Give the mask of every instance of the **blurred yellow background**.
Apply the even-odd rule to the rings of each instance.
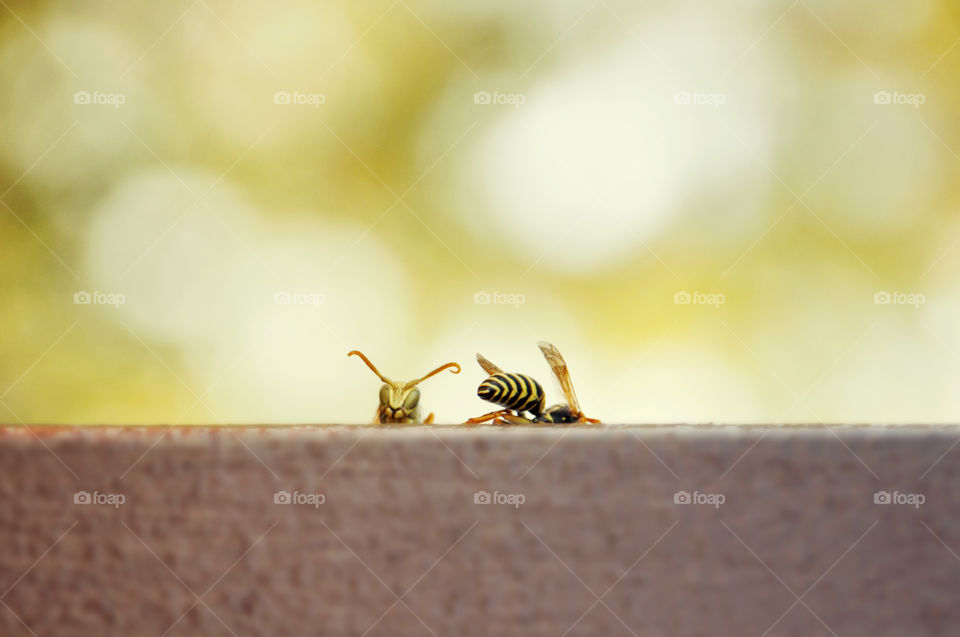
[[[0,421],[35,423],[218,423],[368,422],[375,411],[379,381],[347,351],[360,348],[391,378],[413,378],[451,359],[464,365],[461,375],[442,374],[422,384],[424,408],[453,423],[490,410],[474,393],[484,375],[473,359],[478,350],[507,370],[532,374],[555,402],[562,397],[535,342],[549,339],[564,353],[586,414],[612,422],[911,422],[960,420],[960,285],[955,274],[960,263],[960,121],[960,6],[947,2],[729,0],[638,5],[630,2],[393,1],[262,4],[201,0],[167,3],[61,3],[1,1],[0,9]]]

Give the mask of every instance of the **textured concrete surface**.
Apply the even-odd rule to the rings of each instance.
[[[422,428],[389,429],[325,427],[256,429],[65,429],[0,429],[0,634],[5,636],[372,635],[956,635],[960,630],[960,449],[958,428],[799,428],[669,427],[576,429]],[[274,503],[277,491],[286,491],[302,503]],[[903,503],[875,503],[878,490]],[[475,503],[477,491],[504,503]],[[704,504],[674,502],[679,491]],[[83,490],[102,503],[83,503]]]

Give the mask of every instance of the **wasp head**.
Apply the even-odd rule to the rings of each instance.
[[[420,390],[415,387],[407,388],[405,384],[393,383],[384,383],[381,387],[379,395],[381,414],[390,422],[403,422],[409,419],[415,420],[419,410]]]
[[[366,356],[357,350],[353,350],[347,355],[358,355],[367,365],[383,382],[379,392],[379,422],[384,423],[401,423],[420,422],[420,390],[416,387],[422,381],[448,368],[453,369],[453,373],[460,373],[460,366],[456,363],[449,363],[439,367],[422,377],[411,381],[403,382],[394,381],[382,375]]]

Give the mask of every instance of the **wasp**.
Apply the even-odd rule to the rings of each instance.
[[[499,405],[504,408],[470,420],[466,423],[481,423],[490,420],[499,425],[512,424],[551,423],[557,424],[580,423],[599,423],[599,420],[586,417],[581,410],[563,357],[555,346],[541,340],[538,345],[560,384],[566,402],[545,408],[545,395],[542,387],[535,379],[522,374],[506,372],[478,353],[477,362],[490,376],[478,386],[477,394],[481,399]],[[523,416],[524,412],[531,414],[533,419]]]
[[[383,382],[379,392],[379,405],[372,423],[377,424],[432,424],[435,415],[431,412],[425,420],[421,420],[420,397],[420,390],[416,387],[420,382],[449,368],[453,369],[454,374],[460,373],[461,369],[458,363],[453,362],[442,365],[419,379],[405,382],[394,381],[382,375],[367,357],[362,353],[356,350],[352,350],[347,354],[359,356],[366,364]]]

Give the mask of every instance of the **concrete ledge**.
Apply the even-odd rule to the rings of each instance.
[[[45,428],[0,430],[0,603],[0,634],[7,636],[321,635],[955,635],[960,629],[960,467],[958,427],[877,428],[648,427],[624,428],[290,428],[220,429]],[[81,490],[105,503],[74,503]],[[278,490],[303,503],[274,503]],[[878,490],[903,503],[874,503]],[[504,503],[474,503],[485,492]]]

